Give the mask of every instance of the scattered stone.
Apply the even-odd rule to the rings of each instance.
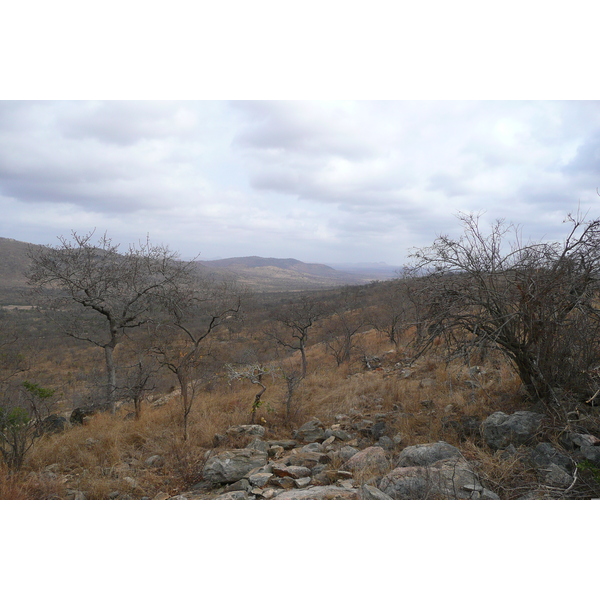
[[[119,491],[113,491],[108,494],[108,498],[112,500],[117,499],[120,493]]]
[[[169,494],[163,491],[159,491],[154,497],[153,500],[166,500],[169,498]]]
[[[274,445],[269,448],[268,452],[268,456],[277,460],[281,458],[284,455],[285,451],[283,447],[276,445]]]
[[[378,446],[382,447],[383,449],[387,451],[391,451],[395,446],[395,445],[392,439],[387,436],[381,436],[378,440],[375,445]]]
[[[220,495],[215,498],[215,500],[249,500],[250,498],[246,491],[231,491]],[[173,499],[175,498],[170,498]]]
[[[457,448],[443,441],[433,443],[416,445],[405,448],[399,455],[396,461],[396,467],[423,466],[427,466],[442,460],[452,458],[459,459],[463,456]]]
[[[145,462],[146,466],[151,467],[159,467],[164,465],[164,458],[160,455],[152,455],[152,456],[145,460]]]
[[[295,484],[298,489],[302,489],[307,487],[311,482],[312,477],[302,477],[304,478],[295,479]]]
[[[360,495],[362,500],[392,500],[391,497],[375,487],[371,485],[366,484],[361,487],[361,491]]]
[[[518,411],[511,415],[508,415],[499,411],[491,415],[483,422],[482,427],[483,438],[489,447],[494,450],[502,450],[509,446],[512,442],[515,446],[528,444],[537,432],[543,418],[542,414],[526,411]]]
[[[86,424],[93,415],[107,408],[99,405],[88,405],[79,407],[73,410],[70,416],[70,422],[73,424],[77,424],[82,425]]]
[[[272,447],[276,446],[281,447],[285,450],[290,450],[297,447],[299,443],[295,440],[277,440],[275,441],[270,441],[268,442],[271,446]]]
[[[573,469],[573,461],[567,456],[561,453],[550,444],[543,442],[545,443],[540,443],[529,452],[530,460],[537,469],[547,469],[550,465],[554,464],[561,468],[565,473],[570,474]]]
[[[68,423],[66,418],[58,415],[50,415],[42,420],[42,429],[44,433],[49,434],[62,433],[67,427]]]
[[[270,449],[269,444],[256,435],[247,445],[246,448],[249,449],[254,450],[265,453],[268,453],[269,449]]]
[[[266,434],[266,430],[263,426],[256,424],[252,424],[250,425],[244,425],[234,426],[227,429],[226,434],[230,436],[235,436],[248,435],[262,437]]]
[[[359,452],[356,448],[351,446],[347,445],[339,449],[337,455],[345,462],[349,460],[353,456]]]
[[[138,486],[137,482],[134,478],[127,476],[122,479],[132,488],[132,489],[137,487]]]
[[[303,446],[300,450],[303,452],[317,452],[321,453],[324,449],[322,444],[317,442],[314,442]]]
[[[292,489],[296,487],[296,479],[288,476],[283,477],[275,477],[271,478],[269,483],[274,486],[286,489]]]
[[[389,468],[389,462],[382,447],[374,446],[370,446],[352,456],[349,460],[344,463],[342,467],[345,470],[351,471],[367,469],[384,470]]]
[[[228,485],[224,488],[226,492],[244,491],[246,492],[250,491],[251,487],[252,487],[248,479],[244,478],[239,480]]]
[[[294,437],[299,440],[307,443],[324,441],[328,437],[323,429],[321,421],[314,419],[302,425],[295,433]]]
[[[310,476],[311,474],[311,469],[304,466],[294,465],[272,464],[272,470],[273,474],[279,477],[290,477],[294,479],[297,479]]]
[[[325,433],[329,439],[332,436],[341,441],[349,441],[352,437],[348,432],[341,429],[334,429],[335,425],[330,429],[325,430]]]
[[[286,491],[276,496],[273,500],[355,500],[359,499],[358,489],[346,489],[335,486],[320,486],[318,487]]]
[[[327,454],[315,452],[307,452],[299,451],[301,452],[296,452],[289,455],[285,462],[288,464],[298,466],[304,466],[312,469],[318,464],[324,464],[330,462],[330,458]]]
[[[241,479],[252,469],[266,465],[267,461],[267,453],[249,449],[239,449],[224,452],[209,458],[206,462],[202,472],[204,479],[216,483],[232,483]]]
[[[394,499],[472,499],[473,492],[464,486],[481,484],[467,462],[462,459],[451,458],[439,461],[429,466],[410,466],[398,467],[383,477],[378,487],[382,491]]]
[[[273,477],[273,473],[255,473],[248,478],[250,484],[254,487],[262,488],[268,484],[270,479]]]

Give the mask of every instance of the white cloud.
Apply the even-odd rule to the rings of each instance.
[[[408,247],[430,243],[437,233],[456,231],[456,211],[486,211],[486,219],[501,217],[524,224],[533,237],[559,231],[563,215],[581,205],[596,217],[600,204],[595,189],[600,186],[600,103],[594,102],[0,102],[0,236],[46,243],[71,230],[106,229],[123,244],[149,234],[189,257],[201,252],[204,257],[265,254],[311,261],[371,261],[404,262]]]

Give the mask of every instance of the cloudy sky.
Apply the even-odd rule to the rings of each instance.
[[[522,224],[528,236],[560,237],[564,215],[580,206],[592,216],[600,216],[600,102],[588,101],[300,101],[1,101],[0,112],[0,236],[38,243],[54,243],[57,236],[97,229],[124,245],[150,235],[151,240],[166,244],[186,257],[210,258],[253,255],[296,258],[314,262],[377,262],[402,265],[409,248],[430,243],[438,233],[457,233],[457,211],[485,211],[484,220],[502,218]]]

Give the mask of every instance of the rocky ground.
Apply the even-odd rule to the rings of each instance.
[[[434,499],[497,500],[501,496],[488,487],[489,477],[482,473],[477,461],[467,459],[459,448],[443,441],[402,447],[402,438],[387,426],[394,414],[376,413],[367,418],[363,415],[337,415],[334,423],[327,425],[314,418],[294,432],[293,439],[275,440],[266,438],[266,429],[260,425],[243,425],[231,428],[215,440],[217,447],[208,453],[202,471],[202,480],[185,493],[170,497],[161,491],[154,499],[278,500],[355,500]],[[481,439],[498,460],[516,464],[532,476],[519,499],[568,498],[584,469],[600,469],[600,438],[568,431],[562,434],[559,448],[540,438],[545,418],[543,414],[529,411],[518,411],[509,415],[502,412],[492,413],[480,426]],[[161,462],[159,455],[151,460]]]

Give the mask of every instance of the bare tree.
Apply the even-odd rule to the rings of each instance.
[[[189,417],[196,393],[197,373],[200,366],[210,352],[207,342],[215,330],[239,315],[244,294],[233,283],[197,276],[186,285],[162,298],[162,317],[156,319],[152,325],[154,336],[152,351],[160,363],[176,376],[181,391],[182,407],[183,439],[187,441]]]
[[[37,294],[40,305],[48,309],[67,335],[93,344],[103,349],[106,363],[106,403],[113,404],[117,387],[114,351],[126,332],[147,322],[156,299],[178,289],[189,277],[192,265],[178,261],[178,255],[164,246],[150,244],[149,240],[130,246],[126,252],[119,254],[119,247],[104,234],[96,243],[92,240],[94,232],[83,235],[72,232],[72,239],[59,238],[60,244],[55,247],[34,248],[30,254],[32,265],[28,275],[29,283]]]
[[[350,359],[352,350],[354,346],[354,336],[368,323],[367,315],[363,310],[363,305],[360,287],[345,287],[339,293],[336,299],[330,302],[329,317],[325,326],[325,338],[324,342],[328,350],[334,357],[338,366]]]
[[[305,378],[307,371],[307,362],[306,349],[310,331],[317,321],[324,316],[324,308],[321,302],[304,295],[299,301],[287,303],[273,313],[274,327],[266,334],[281,346],[293,350],[299,351],[301,355],[301,378]]]
[[[263,378],[267,375],[272,375],[272,369],[266,365],[260,363],[256,363],[248,365],[236,366],[228,363],[226,367],[228,374],[229,381],[240,380],[246,380],[255,385],[259,386],[260,390],[256,394],[253,401],[251,409],[251,424],[255,424],[256,413],[262,404],[262,397],[268,387],[264,384]]]
[[[424,349],[436,337],[442,337],[454,355],[468,356],[475,349],[500,351],[514,367],[530,397],[556,405],[562,396],[583,397],[594,391],[592,369],[600,363],[600,312],[597,307],[600,289],[600,220],[587,221],[579,215],[566,217],[570,230],[563,242],[524,243],[519,226],[496,221],[487,235],[481,229],[478,216],[461,214],[464,233],[457,241],[442,235],[429,247],[413,252],[415,273],[421,277],[420,299],[426,311],[424,322],[430,335],[425,340]]]

